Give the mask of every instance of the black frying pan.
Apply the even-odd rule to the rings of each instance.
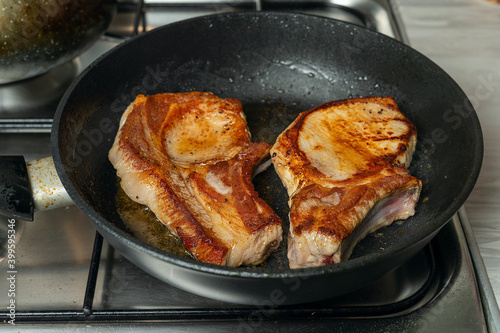
[[[196,294],[225,301],[252,304],[290,304],[324,299],[354,290],[396,268],[425,246],[462,205],[472,189],[479,172],[482,158],[482,137],[479,122],[471,104],[456,83],[436,65],[414,50],[392,39],[356,26],[324,18],[296,14],[247,12],[208,16],[168,25],[142,35],[117,47],[94,62],[70,87],[58,108],[54,123],[52,145],[55,164],[62,181],[75,203],[86,213],[109,243],[136,265],[159,279]],[[124,227],[116,206],[117,183],[115,171],[107,158],[122,112],[138,93],[183,92],[193,90],[210,91],[221,97],[235,97],[241,100],[254,140],[272,142],[299,112],[331,100],[365,96],[393,96],[402,110],[417,127],[419,141],[410,172],[423,181],[423,189],[416,215],[401,223],[395,223],[360,242],[349,261],[323,267],[291,270],[286,267],[286,242],[263,266],[234,268],[220,267],[173,255],[138,240]],[[256,187],[263,197],[283,218],[287,230],[287,196],[273,168],[255,178]]]

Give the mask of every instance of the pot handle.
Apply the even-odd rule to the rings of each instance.
[[[34,212],[66,206],[72,204],[72,201],[58,177],[54,164],[53,159],[50,157],[32,161],[26,163],[22,156],[0,156],[0,170],[2,171],[0,175],[0,214],[33,222]]]

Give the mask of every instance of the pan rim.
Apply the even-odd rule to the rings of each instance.
[[[70,86],[59,103],[53,124],[51,141],[52,153],[58,174],[71,197],[75,203],[92,221],[99,228],[115,237],[123,239],[136,250],[145,253],[174,265],[210,274],[257,279],[303,277],[308,277],[329,274],[340,274],[344,271],[350,271],[362,267],[368,263],[377,263],[379,258],[404,252],[407,247],[402,244],[393,245],[385,251],[368,254],[358,258],[353,258],[338,264],[317,267],[294,269],[275,269],[271,272],[257,269],[249,270],[239,267],[218,266],[176,256],[145,243],[128,234],[100,215],[80,194],[71,181],[62,160],[59,142],[59,131],[65,107],[73,92],[83,78],[91,71],[105,58],[139,39],[146,38],[150,35],[177,25],[192,21],[201,22],[208,22],[213,17],[269,16],[278,17],[306,17],[327,22],[331,25],[343,26],[352,29],[357,29],[391,43],[395,43],[406,50],[423,59],[436,70],[465,97],[465,101],[470,102],[466,95],[454,80],[429,58],[407,45],[382,34],[356,25],[333,19],[325,18],[314,15],[297,13],[245,11],[213,14],[177,22],[151,30],[128,40],[115,47],[102,55],[86,68]],[[479,175],[482,163],[484,151],[482,133],[478,117],[476,112],[471,112],[471,126],[477,127],[475,151],[478,157],[461,192],[455,198],[454,203],[438,214],[436,218],[440,225],[435,231],[420,235],[419,241],[432,237],[441,227],[445,225],[460,208],[471,192]]]

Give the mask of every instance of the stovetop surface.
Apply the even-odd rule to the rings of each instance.
[[[125,259],[104,240],[91,311],[84,309],[89,271],[96,229],[75,206],[39,213],[35,222],[16,221],[18,239],[15,280],[17,327],[36,330],[42,327],[64,331],[85,329],[92,331],[111,326],[123,330],[127,329],[169,327],[175,330],[188,326],[193,331],[212,329],[228,329],[240,331],[286,332],[293,328],[323,330],[335,325],[339,331],[366,330],[373,332],[439,331],[444,332],[459,328],[469,332],[486,331],[477,283],[471,276],[473,268],[457,216],[441,230],[430,245],[401,267],[376,281],[352,293],[324,301],[298,305],[273,307],[264,302],[250,306],[222,302],[193,295],[164,283],[148,275]],[[0,282],[3,290],[7,290],[9,281],[5,279]],[[0,264],[2,271],[9,271],[4,259]]]
[[[138,327],[152,330],[162,327],[188,331],[210,330],[265,331],[288,331],[293,328],[321,331],[334,327],[340,331],[446,331],[453,327],[470,332],[485,331],[487,327],[471,260],[458,215],[453,218],[427,247],[407,263],[373,283],[347,295],[320,302],[286,307],[270,307],[265,304],[246,306],[216,301],[193,295],[165,284],[146,274],[125,259],[103,240],[94,294],[89,301],[88,286],[96,231],[91,222],[74,206],[36,214],[34,222],[15,221],[16,249],[15,297],[2,297],[16,300],[16,324],[22,325],[24,331],[37,331],[42,327],[56,331],[81,330],[96,331],[111,327],[126,331],[136,331]],[[166,6],[157,1],[147,1],[147,29],[180,19],[229,10],[294,10],[319,15],[325,15],[367,27],[405,41],[405,36],[397,17],[386,10],[391,7],[391,1],[373,1],[366,5],[359,5],[360,1],[327,1],[306,5],[302,2],[270,1],[173,1]],[[50,125],[57,97],[51,97],[43,108],[25,107],[23,100],[28,95],[20,94],[16,101],[0,102],[0,155],[23,154],[27,160],[50,156]],[[134,3],[125,2],[108,33],[76,61],[65,65],[63,80],[53,73],[47,73],[56,87],[55,95],[60,94],[73,77],[97,57],[121,42],[114,37],[132,34],[131,24],[134,20]],[[0,271],[9,274],[7,240],[4,236],[0,256]],[[1,279],[0,284],[6,295],[11,286],[9,279]],[[346,10],[338,3],[359,6]],[[7,321],[9,313],[4,308],[0,312]],[[10,96],[15,87],[9,86],[6,94]],[[3,229],[1,235],[8,235]]]

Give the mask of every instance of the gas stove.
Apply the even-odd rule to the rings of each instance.
[[[0,310],[4,323],[0,330],[31,332],[46,330],[58,332],[118,330],[128,332],[161,330],[188,331],[287,332],[291,330],[397,332],[493,331],[498,309],[492,298],[492,292],[463,208],[444,227],[425,249],[394,271],[352,293],[324,301],[291,306],[241,305],[212,300],[188,293],[159,281],[143,272],[119,254],[98,234],[90,221],[74,206],[36,213],[34,223],[0,217],[0,271],[5,277],[0,280],[2,306]],[[392,1],[341,0],[337,1],[235,1],[172,0],[166,1],[119,1],[117,14],[108,31],[96,44],[77,59],[30,80],[0,86],[0,155],[24,155],[27,161],[50,156],[50,132],[53,116],[59,99],[73,79],[96,58],[128,38],[147,30],[179,20],[218,12],[257,10],[292,11],[325,16],[363,26],[408,43],[396,3]],[[9,235],[15,235],[15,257],[9,258]]]

